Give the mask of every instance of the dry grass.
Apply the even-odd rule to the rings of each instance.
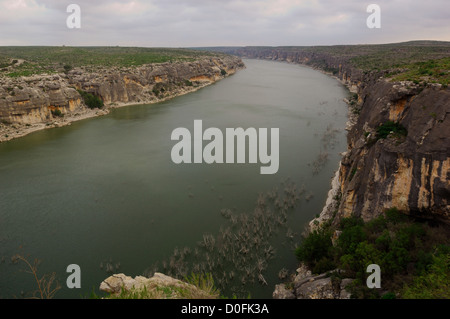
[[[18,254],[14,256],[13,255],[12,260],[14,263],[18,263],[20,261],[26,264],[27,268],[26,268],[25,272],[33,275],[35,281],[37,286],[36,290],[32,292],[30,298],[33,299],[51,299],[56,295],[57,291],[61,289],[61,285],[59,283],[56,279],[56,273],[46,274],[39,278],[38,271],[38,266],[41,262],[37,259],[34,259],[32,263],[25,257],[22,255]]]

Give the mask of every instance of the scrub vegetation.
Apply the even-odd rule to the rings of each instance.
[[[182,49],[157,48],[116,47],[63,47],[0,47],[0,74],[11,77],[26,76],[47,73],[49,74],[62,72],[66,73],[76,67],[134,67],[154,63],[158,63],[184,61],[194,61],[200,57],[218,55],[213,53]],[[20,58],[22,63],[17,63]]]
[[[283,51],[300,51],[328,54],[333,57],[343,58],[355,67],[366,73],[373,72],[383,72],[385,77],[393,81],[411,81],[417,83],[439,83],[447,87],[450,80],[450,58],[449,56],[450,42],[428,41],[411,41],[409,42],[373,45],[347,45],[325,46],[303,47],[283,47]],[[336,67],[330,67],[326,60],[321,61],[315,61],[314,65],[330,73],[337,74],[340,70]]]
[[[89,109],[101,108],[105,105],[104,104],[102,100],[98,97],[92,94],[81,90],[77,90],[83,99],[87,107],[91,108]]]
[[[338,226],[328,224],[306,236],[295,252],[298,260],[304,263],[315,273],[325,273],[337,268],[343,270],[342,278],[356,278],[349,289],[353,298],[450,298],[449,286],[450,270],[450,231],[447,226],[415,221],[411,218],[399,212],[396,208],[391,208],[379,217],[367,222],[358,217],[343,218]],[[382,289],[370,289],[366,287],[367,266],[371,264],[377,264],[381,267],[382,277]],[[335,236],[338,230],[339,235]]]

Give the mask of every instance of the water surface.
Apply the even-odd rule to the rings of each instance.
[[[278,273],[283,267],[295,271],[296,262],[293,250],[306,224],[321,211],[342,151],[346,150],[345,131],[347,108],[343,100],[348,92],[339,82],[311,69],[277,62],[245,60],[247,68],[215,84],[193,93],[158,104],[129,106],[113,110],[108,116],[76,122],[67,127],[37,132],[23,138],[0,144],[0,283],[0,297],[11,298],[34,289],[32,276],[21,271],[25,264],[13,265],[9,258],[15,254],[22,253],[41,260],[39,274],[55,272],[63,287],[57,294],[57,298],[77,298],[98,289],[100,282],[107,277],[106,266],[109,262],[115,270],[134,277],[143,273],[154,264],[170,257],[176,248],[188,247],[192,252],[207,232],[215,236],[230,223],[219,211],[228,207],[236,214],[253,211],[259,193],[271,190],[287,180],[305,188],[305,194],[313,195],[308,201],[302,198],[288,214],[287,223],[269,240],[276,251],[263,273],[268,285],[262,285],[257,281],[244,287],[253,297],[270,298],[275,284],[279,283]],[[206,164],[176,165],[171,161],[170,152],[175,143],[170,137],[174,128],[185,127],[192,131],[195,118],[203,120],[203,127],[232,128],[280,128],[280,168],[276,175],[260,175],[260,164]],[[82,272],[82,289],[69,290],[66,286],[66,266],[78,263]],[[329,155],[322,164],[317,166],[319,154]],[[290,239],[285,236],[288,228],[297,235]],[[190,261],[194,263],[204,262],[191,256]],[[238,278],[228,285],[240,285]],[[228,265],[222,271],[229,272],[233,266]]]

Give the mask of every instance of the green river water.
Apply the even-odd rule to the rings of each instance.
[[[109,115],[74,123],[70,126],[42,131],[0,145],[0,298],[15,298],[36,289],[32,276],[22,271],[25,265],[11,263],[11,256],[20,253],[41,260],[39,274],[55,272],[62,286],[54,298],[78,298],[90,295],[111,272],[135,276],[155,271],[167,273],[171,256],[174,264],[181,254],[185,271],[201,270],[212,273],[223,294],[251,295],[256,298],[271,298],[274,285],[283,281],[277,276],[282,267],[294,272],[297,265],[294,249],[306,224],[321,212],[342,152],[346,150],[346,136],[347,106],[343,100],[348,94],[347,89],[337,81],[319,72],[301,66],[269,61],[244,60],[247,68],[226,79],[193,93],[157,104],[129,106],[113,110]],[[172,130],[184,126],[192,132],[195,119],[203,119],[203,128],[280,128],[279,171],[273,175],[260,175],[260,164],[173,164],[170,151],[176,142],[171,140]],[[264,217],[251,215],[260,193],[265,194],[276,187],[295,189],[301,196],[295,206],[285,212],[287,219],[282,225],[261,229],[261,247],[254,251],[245,234],[253,227],[241,228],[248,220],[236,216],[247,214],[256,226]],[[233,249],[237,255],[246,242],[238,242],[224,253],[218,236],[228,227],[231,238],[246,238],[249,250],[240,262],[225,260]],[[81,289],[66,288],[66,266],[77,263],[81,268]],[[206,234],[215,239],[215,246],[209,250],[199,244]],[[222,213],[227,207],[233,214],[235,223]],[[264,216],[272,218],[280,213],[274,208]],[[323,162],[317,161],[320,154],[329,156]],[[262,283],[260,273],[268,285]]]

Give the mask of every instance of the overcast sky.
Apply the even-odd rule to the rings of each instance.
[[[171,0],[19,0],[0,0],[0,45],[77,45],[166,47],[221,46],[266,45],[271,46],[294,45],[324,45],[347,44],[388,43],[415,40],[437,40],[450,41],[450,0],[389,0],[371,1],[349,0]],[[381,9],[381,29],[369,29],[365,23],[370,14],[365,11],[370,3],[378,4]],[[66,11],[68,4],[78,4],[81,9],[81,29],[68,29],[66,22],[69,15]]]

